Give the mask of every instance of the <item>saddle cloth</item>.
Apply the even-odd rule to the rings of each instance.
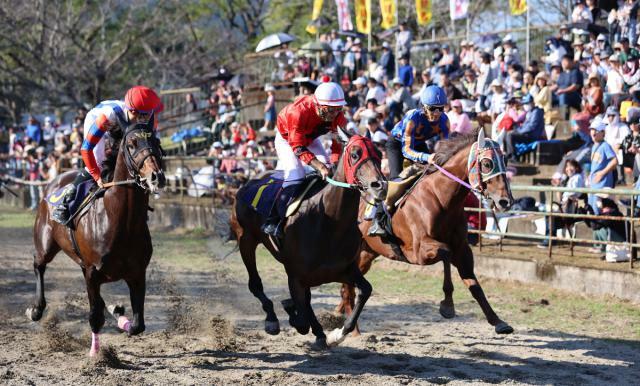
[[[94,180],[92,179],[83,182],[77,186],[76,194],[73,200],[69,204],[69,213],[73,215],[83,203],[85,199],[89,198],[92,191],[97,186]],[[67,190],[72,189],[72,184],[68,184],[57,189],[48,195],[45,199],[53,208],[57,207],[63,204],[63,199]]]
[[[284,182],[282,174],[277,172],[265,176],[261,178],[251,180],[247,182],[239,199],[246,204],[249,205],[261,215],[267,217],[270,212],[275,199],[276,200]],[[295,198],[291,200],[286,212],[286,218],[295,214],[301,203],[307,195],[307,194],[318,179],[316,178],[307,179],[303,182],[304,188],[298,190],[299,192]]]

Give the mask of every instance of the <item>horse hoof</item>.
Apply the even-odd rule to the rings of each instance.
[[[511,326],[504,322],[499,322],[495,327],[495,332],[499,334],[510,334],[514,332],[514,330]]]
[[[270,335],[278,335],[280,332],[280,328],[279,323],[276,319],[276,321],[265,321],[265,332]]]
[[[137,326],[131,325],[130,328],[128,332],[128,336],[133,336],[138,335],[145,331],[145,325],[143,324],[141,324]]]
[[[98,355],[99,351],[99,349],[96,349],[92,348],[89,352],[89,356],[90,358],[94,358]]]
[[[327,345],[327,341],[326,337],[324,338],[316,338],[315,342],[310,346],[311,350],[316,351],[324,351],[328,349],[330,347]]]
[[[331,347],[337,346],[341,343],[346,339],[346,335],[343,331],[344,327],[342,328],[338,328],[333,330],[328,336],[326,340],[327,344]]]
[[[42,317],[43,311],[39,309],[36,307],[31,307],[27,309],[25,313],[28,318],[33,321],[39,321]]]
[[[439,313],[440,311],[441,316],[447,319],[450,319],[455,317],[455,309],[453,305],[450,306],[445,304],[443,300],[440,304]]]

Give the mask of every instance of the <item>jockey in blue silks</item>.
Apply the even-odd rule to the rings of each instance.
[[[447,103],[447,96],[441,87],[433,85],[424,89],[420,96],[422,108],[414,109],[407,112],[402,120],[396,124],[386,145],[387,156],[390,170],[389,180],[393,180],[399,176],[403,168],[403,163],[405,159],[410,161],[424,164],[432,161],[433,154],[429,153],[427,140],[436,137],[440,139],[447,138],[449,133],[450,123],[448,118],[444,111],[444,107]],[[368,233],[372,236],[382,236],[387,235],[387,231],[381,222],[385,217],[385,211],[378,205],[374,219]]]

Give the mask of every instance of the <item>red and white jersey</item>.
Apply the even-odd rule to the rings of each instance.
[[[295,155],[303,162],[307,164],[316,157],[313,153],[306,148],[318,137],[327,133],[337,133],[337,126],[346,127],[347,121],[342,112],[338,114],[332,122],[325,122],[318,115],[316,109],[316,104],[313,95],[308,95],[299,98],[295,101],[287,106],[278,114],[277,121],[277,128],[283,139],[287,141],[291,147]],[[334,138],[331,147],[331,162],[336,163],[339,158],[341,150],[340,145]]]

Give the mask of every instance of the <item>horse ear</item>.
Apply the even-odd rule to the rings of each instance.
[[[341,142],[346,143],[348,142],[352,135],[353,134],[350,134],[345,130],[338,126],[337,131]]]
[[[477,143],[478,149],[480,149],[484,148],[485,144],[485,136],[483,128],[480,128],[478,135]]]

